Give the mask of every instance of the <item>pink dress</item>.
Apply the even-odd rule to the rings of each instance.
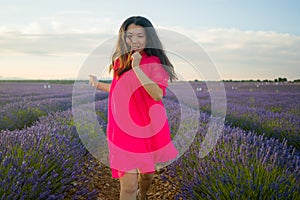
[[[142,173],[150,173],[155,171],[155,165],[158,163],[167,162],[176,158],[178,153],[171,140],[169,124],[164,106],[162,101],[155,101],[147,92],[144,88],[133,70],[132,69],[122,74],[119,78],[115,76],[112,81],[109,95],[108,114],[107,136],[109,152],[109,160],[113,178],[120,178],[125,172],[137,169]],[[148,56],[144,53],[141,60],[140,67],[146,75],[162,89],[165,96],[169,77],[162,65],[158,57],[154,56]],[[114,64],[114,70],[118,68],[119,64],[117,59]]]

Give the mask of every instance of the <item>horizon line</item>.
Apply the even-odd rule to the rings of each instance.
[[[294,79],[289,80],[289,79],[282,77],[276,77],[278,78],[270,79],[265,78],[263,79],[232,79],[212,80],[201,80],[197,79],[189,80],[176,80],[172,82],[221,82],[219,81],[226,82],[240,82],[238,81],[245,82],[300,82],[300,78]],[[83,81],[89,81],[89,79],[74,79],[68,78],[59,79],[54,79],[34,78],[30,79],[22,78],[4,78],[4,79],[0,77],[0,82],[48,82],[59,81],[63,82],[66,81],[70,82]],[[102,79],[98,79],[98,81],[112,81],[112,79],[110,78],[106,78]]]

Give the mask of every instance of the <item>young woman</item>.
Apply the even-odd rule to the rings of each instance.
[[[173,67],[163,49],[162,45],[154,28],[149,20],[140,16],[133,16],[124,21],[120,28],[116,49],[112,57],[112,63],[109,70],[113,72],[113,79],[111,84],[98,82],[95,76],[90,76],[90,83],[94,86],[101,90],[109,92],[108,117],[107,136],[109,152],[109,160],[113,178],[119,178],[121,187],[120,194],[120,200],[143,199],[147,199],[146,194],[151,184],[156,164],[169,161],[176,158],[178,153],[171,141],[169,125],[165,109],[161,99],[165,95],[168,84],[168,80],[174,80],[177,78]]]

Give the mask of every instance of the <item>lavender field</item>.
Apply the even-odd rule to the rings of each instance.
[[[208,128],[211,110],[210,92],[204,82],[191,83],[199,103],[195,105],[190,104],[180,105],[175,95],[169,90],[163,100],[167,110],[173,137],[177,134],[189,136],[189,131],[197,133],[194,140],[182,156],[166,168],[166,173],[161,174],[162,178],[180,190],[174,195],[174,199],[299,199],[300,191],[300,85],[295,83],[282,83],[232,82],[225,83],[227,107],[224,129],[217,143],[209,154],[202,159],[199,155],[200,147]],[[90,185],[91,174],[95,173],[96,165],[96,161],[83,145],[80,139],[74,122],[72,110],[72,99],[73,85],[69,84],[22,83],[4,82],[0,84],[0,186],[0,199],[96,199],[101,191],[92,189]],[[98,91],[95,96],[95,106],[99,124],[105,129],[107,118],[107,94]],[[193,128],[193,117],[187,116],[181,121],[182,109],[188,110],[189,115],[199,114],[199,127]],[[83,92],[76,97],[84,103],[91,103]],[[178,124],[182,124],[184,132],[179,132]],[[180,83],[174,83],[173,87],[180,87]]]

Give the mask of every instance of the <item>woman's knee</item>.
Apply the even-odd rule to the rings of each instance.
[[[136,181],[136,183],[126,182],[127,183],[123,183],[121,186],[121,190],[126,193],[135,193],[137,191],[138,185]]]
[[[138,187],[138,183],[137,174],[133,173],[125,173],[123,177],[120,180],[121,186],[121,190],[124,192],[128,193],[132,193],[136,192],[136,191]]]

